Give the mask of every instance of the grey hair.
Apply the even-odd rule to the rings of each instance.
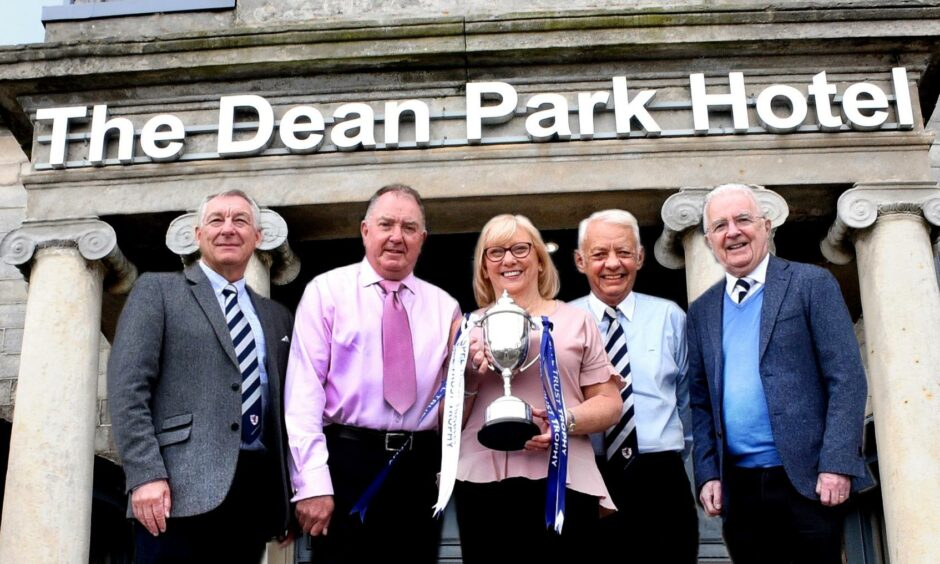
[[[755,190],[764,188],[762,186],[737,183],[728,183],[716,187],[707,194],[704,201],[702,227],[703,231],[707,231],[708,226],[710,223],[708,215],[708,208],[709,204],[714,197],[731,193],[739,193],[746,196],[753,202],[756,209],[761,210],[760,206],[756,199]]]
[[[635,237],[635,240],[638,246],[638,250],[643,248],[640,236],[640,232],[638,222],[634,215],[624,210],[616,209],[608,209],[596,212],[580,222],[578,230],[578,250],[583,250],[587,230],[591,223],[598,222],[611,224],[631,229]]]
[[[370,197],[364,219],[369,220],[378,199],[385,194],[390,193],[395,193],[402,197],[411,197],[417,203],[421,217],[421,225],[422,229],[427,230],[425,207],[422,199],[419,193],[413,188],[407,185],[400,183],[394,183],[382,187],[378,190]]]
[[[254,199],[241,190],[234,189],[206,196],[198,207],[198,225],[203,228],[205,220],[205,212],[207,204],[214,199],[221,197],[239,197],[247,201],[251,209],[253,225],[256,229],[261,229],[260,218],[260,208]]]

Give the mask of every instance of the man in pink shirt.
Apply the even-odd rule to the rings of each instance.
[[[405,559],[410,562],[436,562],[441,523],[432,518],[440,456],[436,410],[421,418],[440,384],[446,365],[451,337],[461,318],[457,302],[442,290],[412,275],[427,233],[421,196],[410,187],[394,183],[373,194],[360,229],[366,254],[362,261],[321,274],[309,282],[297,311],[285,389],[285,416],[290,448],[290,470],[297,516],[302,529],[314,537],[314,559],[318,562],[362,562]],[[370,504],[363,522],[351,509],[401,445],[405,449]],[[402,345],[413,350],[404,364],[389,361],[389,350],[401,350]],[[395,330],[389,329],[390,307],[408,313]]]

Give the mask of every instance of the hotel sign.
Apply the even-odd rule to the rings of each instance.
[[[749,97],[743,72],[730,72],[727,85],[707,86],[703,74],[690,74],[686,99],[657,101],[657,89],[630,89],[625,76],[612,77],[608,90],[520,95],[516,88],[505,82],[467,82],[462,108],[454,111],[416,99],[371,103],[354,102],[336,105],[329,112],[310,105],[277,106],[256,94],[221,96],[216,122],[212,124],[185,123],[177,114],[158,114],[137,125],[126,117],[110,117],[108,105],[52,107],[38,109],[36,119],[52,131],[36,139],[49,150],[36,165],[37,169],[86,167],[266,155],[304,154],[339,151],[408,149],[493,144],[716,135],[769,134],[912,129],[915,122],[906,68],[892,68],[890,89],[866,81],[840,86],[829,82],[825,72],[818,73],[802,88],[781,84],[770,85]],[[684,115],[686,122],[663,127],[657,115]],[[505,125],[511,122],[520,124],[514,129]]]

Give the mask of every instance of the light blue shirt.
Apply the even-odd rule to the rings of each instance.
[[[640,453],[683,451],[684,457],[689,454],[692,442],[687,371],[688,365],[685,332],[685,314],[679,306],[671,301],[635,292],[631,292],[617,307],[619,321],[625,332],[633,382],[638,445]],[[608,322],[604,320],[605,304],[592,294],[574,301],[571,305],[587,310],[593,315],[602,334],[606,334]]]
[[[200,260],[199,265],[209,280],[224,316],[224,305],[225,299],[222,292],[225,287],[230,284],[236,288],[238,305],[248,321],[250,327],[255,340],[260,372],[262,399],[262,413],[266,413],[269,402],[268,377],[265,367],[266,355],[265,340],[260,321],[246,289],[246,284],[244,278],[231,283]],[[243,450],[265,450],[260,435],[253,443],[240,445]]]

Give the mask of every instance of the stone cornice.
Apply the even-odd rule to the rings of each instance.
[[[852,233],[856,230],[864,229],[872,226],[881,215],[898,214],[908,214],[922,216],[927,222],[935,227],[940,227],[940,189],[935,183],[923,182],[892,182],[886,183],[859,184],[843,193],[838,200],[836,217],[826,236],[820,243],[820,249],[827,260],[836,264],[848,264],[854,257],[854,249],[851,243]]]
[[[18,228],[7,234],[0,242],[0,257],[5,263],[17,266],[27,278],[37,249],[52,247],[75,247],[87,261],[100,261],[107,269],[105,284],[110,293],[123,294],[129,291],[137,277],[137,268],[123,254],[118,246],[116,233],[109,224],[94,218],[77,218],[51,221],[26,221]]]
[[[664,224],[664,229],[654,246],[654,255],[659,263],[670,269],[679,269],[685,266],[684,250],[681,242],[686,232],[701,226],[705,198],[712,188],[683,188],[666,200],[662,207],[661,213]],[[753,186],[757,201],[765,217],[771,220],[773,231],[785,222],[789,213],[789,208],[785,200],[777,193],[758,186]]]
[[[256,250],[262,261],[271,267],[271,282],[276,285],[287,285],[299,275],[301,265],[300,260],[292,250],[287,239],[289,227],[281,215],[269,209],[262,209],[260,220],[263,239]],[[166,235],[166,245],[171,251],[180,256],[185,264],[190,264],[199,258],[198,244],[195,238],[195,228],[198,222],[196,212],[189,212],[178,217],[171,222]]]

